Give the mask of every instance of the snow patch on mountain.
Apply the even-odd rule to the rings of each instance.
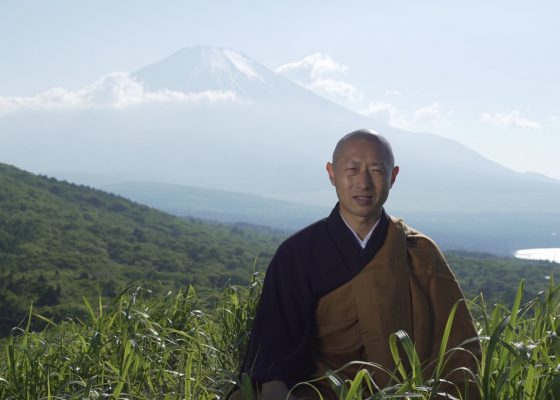
[[[224,53],[228,58],[240,72],[244,73],[249,79],[257,79],[264,83],[264,80],[255,70],[252,65],[253,62],[240,54],[229,49],[225,49]]]

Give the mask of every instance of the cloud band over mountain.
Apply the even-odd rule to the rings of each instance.
[[[234,102],[239,101],[238,95],[231,90],[219,91],[209,90],[198,92],[186,92],[167,90],[150,91],[145,88],[143,83],[135,79],[125,72],[114,72],[106,75],[97,81],[77,91],[73,91],[61,88],[54,88],[34,96],[24,97],[0,97],[0,116],[23,110],[48,110],[106,108],[123,108],[146,103],[179,103],[194,104],[201,103]]]

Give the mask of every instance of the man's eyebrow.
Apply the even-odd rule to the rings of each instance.
[[[362,161],[353,159],[350,159],[346,160],[345,164],[362,164]],[[366,164],[369,166],[381,166],[385,167],[385,163],[381,161],[379,162],[375,162]]]

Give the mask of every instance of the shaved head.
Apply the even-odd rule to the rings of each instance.
[[[394,167],[395,162],[391,146],[387,139],[373,130],[367,129],[362,129],[351,132],[340,139],[335,148],[333,153],[332,160],[333,165],[334,165],[342,152],[345,146],[349,141],[358,140],[365,140],[369,141],[382,149],[386,165],[391,169]]]
[[[339,202],[339,210],[342,217],[357,233],[360,238],[364,238],[381,216],[386,200],[399,172],[399,167],[394,165],[394,159],[391,147],[387,139],[371,130],[365,129],[360,129],[344,136],[338,143],[333,153],[333,161],[327,163],[326,168],[330,181],[335,188]]]

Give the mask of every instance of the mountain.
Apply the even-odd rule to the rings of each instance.
[[[160,61],[139,70],[132,75],[145,83],[148,88],[153,90],[170,89],[186,92],[199,92],[207,90],[232,90],[245,96],[268,88],[266,82],[277,78],[268,70],[242,54],[229,49],[215,48],[199,46],[183,49]]]
[[[146,88],[152,91],[170,90],[188,93],[194,93],[208,91],[232,91],[245,100],[271,102],[279,100],[293,92],[298,90],[297,86],[266,68],[242,53],[230,49],[204,46],[198,46],[189,48],[185,48],[153,64],[147,66],[133,73],[132,77],[143,83]]]
[[[20,111],[0,117],[0,160],[37,172],[64,174],[98,174],[114,178],[114,182],[154,182],[248,194],[320,207],[331,208],[336,199],[324,168],[338,139],[349,131],[364,127],[376,129],[391,141],[401,171],[387,206],[390,212],[399,215],[444,213],[447,222],[481,218],[498,229],[501,220],[491,218],[495,214],[510,215],[547,213],[555,218],[559,214],[560,182],[537,175],[517,173],[485,158],[457,142],[427,133],[407,132],[384,125],[348,110],[310,92],[271,71],[245,55],[230,49],[206,47],[184,48],[169,57],[131,73],[132,81],[105,79],[91,96],[87,88],[78,94],[86,99],[113,99],[106,105]],[[525,225],[509,224],[507,229],[525,229]]]

